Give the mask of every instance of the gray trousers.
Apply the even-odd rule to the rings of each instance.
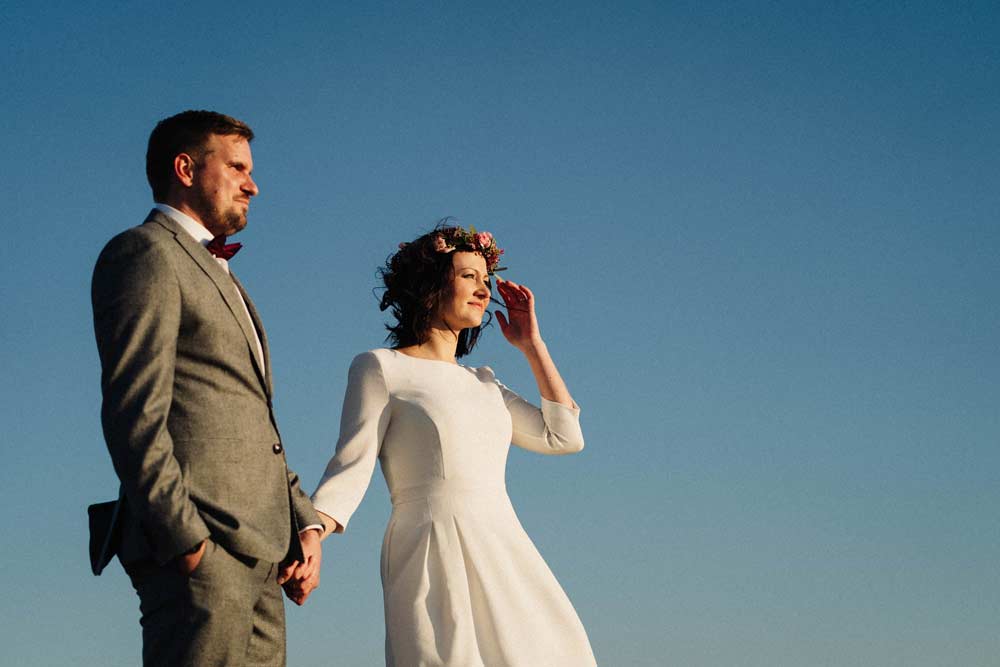
[[[150,561],[130,564],[125,568],[139,597],[143,642],[143,666],[148,667],[200,667],[213,666],[282,667],[286,664],[284,606],[277,580],[278,565],[239,555],[233,555],[209,539],[200,564],[190,576],[184,576],[170,564],[161,567]]]

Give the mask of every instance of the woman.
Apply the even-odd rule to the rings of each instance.
[[[509,314],[496,313],[504,337],[526,356],[539,387],[542,409],[532,406],[496,380],[490,367],[467,368],[455,361],[470,351],[478,339],[491,293],[489,280],[502,253],[489,233],[441,225],[411,243],[402,245],[381,271],[386,290],[380,307],[393,313],[397,324],[388,327],[394,347],[360,354],[351,365],[337,449],[312,499],[326,524],[325,535],[343,532],[365,493],[378,457],[392,496],[393,510],[384,538],[381,563],[386,625],[386,664],[392,666],[472,666],[579,667],[595,664],[587,636],[570,602],[521,527],[505,491],[504,472],[509,443],[543,454],[570,454],[584,448],[577,408],[540,337],[531,290],[509,281],[498,281],[497,287]]]

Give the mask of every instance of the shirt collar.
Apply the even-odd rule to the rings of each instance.
[[[208,244],[215,236],[209,230],[194,219],[186,214],[164,203],[155,203],[154,208],[166,215],[179,224],[187,233],[204,246]]]

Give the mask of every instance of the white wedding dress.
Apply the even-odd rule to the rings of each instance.
[[[376,458],[380,460],[394,506],[384,537],[381,559],[386,628],[386,664],[390,667],[588,667],[596,664],[584,629],[572,605],[518,521],[505,489],[505,466],[510,443],[544,454],[572,453],[584,447],[577,410],[543,399],[540,411],[498,382],[489,367],[474,369],[445,362],[414,358],[385,348],[356,356],[351,366],[336,451],[312,499],[316,508],[346,526],[370,483]]]

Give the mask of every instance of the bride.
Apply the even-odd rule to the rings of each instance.
[[[386,629],[386,665],[400,667],[443,665],[459,667],[582,667],[596,664],[587,636],[574,608],[518,521],[506,492],[504,475],[509,443],[541,454],[569,454],[584,448],[577,408],[539,333],[533,293],[523,285],[497,279],[496,288],[509,314],[496,313],[505,339],[525,355],[537,383],[542,408],[535,407],[499,382],[490,367],[470,368],[456,362],[476,345],[491,296],[491,279],[502,253],[491,234],[444,224],[398,249],[381,270],[385,288],[380,309],[390,310],[397,323],[387,327],[393,347],[362,353],[351,362],[337,448],[312,499],[327,526],[323,536],[344,531],[369,485],[376,459],[380,461],[394,507],[384,537],[381,560]]]

